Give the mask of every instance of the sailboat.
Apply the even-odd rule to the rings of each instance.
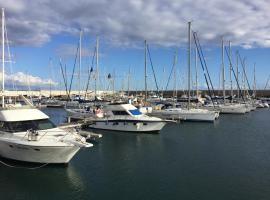
[[[3,7],[2,10],[2,101],[0,111],[0,156],[10,159],[27,162],[40,163],[68,163],[81,148],[94,146],[90,143],[86,142],[86,139],[78,134],[78,132],[72,129],[62,129],[57,127],[52,123],[47,115],[34,107],[30,101],[22,96],[20,97],[23,103],[18,103],[14,100],[10,99],[6,102],[5,95],[5,29],[5,15]]]
[[[221,114],[243,114],[247,112],[248,112],[247,106],[243,104],[226,103],[225,83],[225,75],[224,58],[224,42],[222,37],[222,47],[221,51],[222,61],[222,78],[223,96],[223,104],[218,105],[218,107],[217,107]],[[230,61],[230,74],[231,92],[231,96],[233,96],[232,85],[232,79],[231,75],[232,65]],[[229,47],[231,50],[230,46],[230,42],[229,45]],[[229,59],[231,59],[230,56]]]
[[[190,58],[191,50],[191,22],[189,22],[188,25],[188,107],[186,108],[171,108],[159,111],[156,111],[154,114],[168,117],[169,116],[174,119],[178,119],[188,121],[197,121],[214,122],[219,116],[219,112],[217,111],[212,111],[204,109],[195,108],[191,108],[190,104],[191,102],[191,96],[190,92],[191,78],[191,56]]]

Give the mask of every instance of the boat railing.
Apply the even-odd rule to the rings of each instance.
[[[63,133],[63,131],[59,131],[53,130],[55,131],[43,130],[36,130],[31,129],[27,130],[23,138],[21,139],[23,140],[27,138],[28,141],[39,141],[47,134],[51,132],[58,132]],[[63,137],[59,137],[57,141],[63,141],[65,137],[67,137],[69,135],[73,135],[75,137],[76,141],[81,141],[82,143],[82,136],[75,134],[77,132],[73,130],[75,129],[65,129],[65,134],[61,135]]]

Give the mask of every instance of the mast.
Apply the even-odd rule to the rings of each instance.
[[[239,79],[239,75],[238,62],[238,50],[236,53],[236,69],[237,75],[236,73],[237,82]],[[240,98],[240,91],[238,86],[237,89],[237,97]]]
[[[222,81],[223,95],[223,99],[225,105],[225,94],[226,96],[225,89],[225,74],[224,59],[224,45],[223,36],[222,38],[222,50],[221,54],[222,58]]]
[[[196,77],[196,81],[195,79],[196,83],[196,87],[195,85],[196,89],[196,96],[198,99],[199,94],[198,89],[198,66],[197,65],[198,57],[197,52],[198,54],[197,50],[198,51],[197,47],[195,47],[195,67],[196,75],[195,73]]]
[[[50,76],[49,86],[50,90],[50,98],[52,98],[52,90],[51,92],[52,88],[52,60],[51,57],[49,62]]]
[[[190,109],[190,84],[191,68],[190,70],[191,66],[190,68],[191,58],[190,56],[191,52],[191,22],[188,22],[188,109]]]
[[[79,80],[78,84],[79,94],[79,99],[80,97],[81,83],[81,49],[82,35],[82,30],[80,30],[79,46],[79,65],[78,80],[79,78],[78,82]]]
[[[246,89],[246,81],[245,72],[246,64],[245,66],[246,58],[244,58],[243,63],[244,64],[242,72],[243,84],[244,96],[246,97],[247,94]]]
[[[129,66],[128,79],[128,96],[129,98],[130,88],[130,68]]]
[[[175,51],[174,60],[173,64],[174,72],[174,89],[173,96],[176,97],[176,102],[177,100],[177,92],[176,79],[177,71],[176,70],[177,56],[177,51]]]
[[[143,64],[145,64],[144,68],[145,78],[145,102],[146,104],[147,96],[147,44],[145,39],[144,43],[145,45],[145,53],[144,51],[145,55],[144,54],[145,58],[145,62],[144,60],[145,63]]]
[[[254,75],[253,86],[253,96],[255,99],[256,95],[256,70],[255,72],[256,68],[255,70],[256,66],[256,63],[254,63],[254,73],[253,71]]]
[[[232,78],[232,64],[230,61],[230,72],[229,70],[230,74],[229,72],[230,76],[230,96],[233,97],[233,93]],[[229,41],[229,54],[230,60],[232,60],[231,57],[231,41]]]
[[[99,74],[99,38],[97,35],[96,42],[96,67],[95,82],[95,100],[97,97],[97,81]]]
[[[4,31],[5,25],[4,27],[5,21],[4,7],[3,9],[2,7],[2,106],[4,109],[5,105],[4,95],[5,91],[5,40]]]

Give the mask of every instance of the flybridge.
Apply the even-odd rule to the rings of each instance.
[[[39,110],[38,109],[20,108],[20,109],[2,110],[0,113],[0,121],[28,121],[33,120],[48,119],[49,117],[45,114]]]

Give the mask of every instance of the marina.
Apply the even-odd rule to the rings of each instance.
[[[268,121],[270,116],[269,109],[262,109],[243,115],[223,115],[214,123],[184,122],[179,124],[173,123],[166,125],[159,134],[128,134],[121,132],[102,131],[103,137],[91,148],[81,151],[70,163],[68,167],[50,166],[36,170],[16,169],[0,165],[2,177],[0,182],[3,199],[55,199],[59,198],[72,199],[106,199],[110,198],[117,199],[127,198],[132,199],[177,199],[181,198],[188,199],[245,199],[249,200],[256,199],[267,199],[270,194],[268,170],[270,164],[269,153],[269,135],[266,130],[270,129]],[[43,110],[56,124],[66,121],[66,114],[63,109],[45,108]],[[16,183],[17,193],[12,192]],[[46,184],[46,190],[41,188]],[[24,163],[23,167],[30,167]]]
[[[225,7],[240,13],[245,9],[236,9],[226,2],[213,1],[214,8],[203,10],[205,2],[198,0],[198,4],[186,2],[136,2],[132,0],[125,2],[112,1],[108,10],[108,2],[65,2],[29,1],[28,5],[18,0],[7,3],[0,0],[1,10],[0,133],[0,199],[10,200],[61,199],[156,199],[244,200],[269,199],[270,137],[270,109],[269,40],[266,36],[270,29],[258,19],[269,18],[256,13],[264,13],[267,6],[240,0],[236,8],[242,6],[249,10],[248,17],[231,16],[229,25],[224,17]],[[244,25],[256,21],[254,30],[263,30],[257,33]],[[232,25],[236,21],[241,23]]]

